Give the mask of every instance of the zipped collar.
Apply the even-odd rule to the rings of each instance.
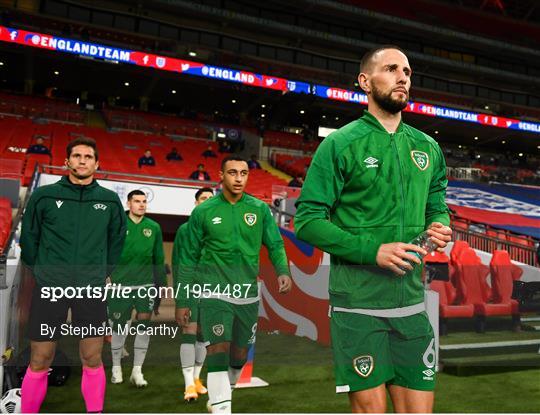
[[[59,182],[62,185],[77,190],[82,188],[87,189],[92,189],[98,186],[96,179],[93,179],[93,180],[90,184],[86,185],[81,185],[72,183],[69,179],[69,175],[66,175],[61,178]]]
[[[234,204],[233,204],[228,200],[225,197],[223,193],[224,192],[220,192],[219,196],[217,197],[220,197],[222,201],[233,206],[238,204],[244,201],[246,194],[247,193],[243,192],[242,197]]]
[[[126,216],[126,220],[132,223],[133,225],[138,226],[142,224],[146,220],[146,216],[143,217],[139,223],[134,222],[130,216],[129,215],[129,210],[127,211],[125,211]]]
[[[390,133],[386,130],[375,116],[371,114],[368,110],[364,110],[364,114],[361,118],[361,119],[372,127],[378,130],[387,134],[393,134],[391,133]],[[403,120],[400,120],[400,122],[394,134],[402,133],[404,126]]]

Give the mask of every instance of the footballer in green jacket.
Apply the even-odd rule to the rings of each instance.
[[[412,71],[406,56],[397,46],[383,46],[366,53],[361,62],[358,82],[368,98],[368,109],[361,118],[341,128],[327,137],[318,148],[311,164],[297,205],[295,228],[297,237],[331,254],[330,281],[329,285],[331,328],[336,380],[336,392],[348,392],[353,412],[384,412],[386,408],[386,390],[387,386],[396,412],[432,412],[436,368],[433,331],[425,312],[423,284],[421,278],[421,261],[414,253],[424,256],[425,250],[408,242],[427,229],[430,239],[442,250],[451,239],[448,210],[444,200],[447,183],[445,162],[441,150],[434,139],[402,122],[401,111],[407,107]]]
[[[134,343],[134,360],[130,381],[138,387],[144,387],[148,385],[143,375],[142,368],[150,342],[150,334],[147,330],[159,291],[155,290],[154,286],[166,286],[166,274],[164,262],[163,242],[161,228],[158,223],[145,216],[147,208],[147,196],[142,190],[133,190],[128,194],[127,201],[128,210],[127,219],[127,230],[125,242],[118,266],[110,277],[112,283],[131,290],[131,294],[126,296],[111,296],[108,301],[108,311],[109,321],[112,327],[111,351],[112,355],[112,372],[111,383],[116,384],[123,382],[121,363],[122,354],[128,333],[133,309],[136,309],[136,333]]]
[[[222,160],[220,175],[222,182],[222,193],[208,200],[194,209],[188,223],[184,246],[180,251],[179,260],[180,288],[176,306],[181,308],[179,321],[189,322],[188,300],[190,296],[200,297],[200,322],[204,340],[208,342],[207,353],[207,364],[208,368],[207,385],[210,405],[213,413],[231,413],[231,385],[235,385],[242,367],[246,360],[248,347],[254,343],[257,325],[259,295],[257,281],[260,251],[263,243],[268,250],[269,256],[276,272],[281,293],[288,293],[292,286],[283,239],[267,204],[245,193],[249,172],[247,161],[237,156],[228,156]]]
[[[176,308],[175,316],[178,323],[182,328],[182,338],[180,348],[180,358],[185,387],[184,392],[184,400],[187,402],[198,399],[199,395],[207,394],[207,390],[200,378],[200,374],[206,357],[206,344],[202,341],[200,327],[198,323],[199,309],[199,298],[188,298],[188,304],[187,306],[190,310],[190,316],[189,323],[185,324],[182,320],[182,308]],[[184,247],[184,242],[187,230],[187,222],[179,227],[175,236],[172,254],[173,287],[178,287],[178,263],[181,249]],[[214,196],[214,192],[212,188],[204,187],[197,190],[195,194],[195,205],[197,206]]]

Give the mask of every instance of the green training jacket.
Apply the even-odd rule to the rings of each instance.
[[[213,293],[229,294],[234,299],[254,298],[258,295],[257,283],[260,251],[263,243],[268,250],[269,256],[277,275],[290,275],[283,240],[268,206],[263,202],[247,194],[243,195],[237,203],[232,204],[220,193],[194,209],[186,227],[185,237],[176,237],[185,244],[179,247],[178,260],[179,281],[181,285],[192,284],[208,284]],[[181,307],[187,290],[180,288],[176,304]],[[234,284],[241,286],[241,293],[237,292],[233,295]]]
[[[344,308],[377,309],[393,309],[411,306],[423,302],[423,290],[420,267],[401,278],[376,266],[376,255],[381,244],[396,242],[408,242],[434,222],[449,225],[448,209],[445,203],[445,194],[447,185],[445,161],[439,146],[431,137],[401,122],[395,134],[389,134],[373,115],[366,111],[363,117],[346,125],[328,136],[316,151],[296,206],[295,229],[297,237],[331,254],[331,264],[329,290],[331,305]]]
[[[22,251],[21,255],[23,262],[32,268],[38,286],[99,286],[104,284],[106,276],[110,274],[120,258],[126,231],[125,215],[120,201],[116,193],[100,186],[95,179],[91,184],[84,186],[74,184],[69,181],[68,176],[64,176],[56,183],[40,187],[33,191],[23,216],[20,243]]]
[[[127,232],[121,256],[117,266],[111,276],[111,282],[128,286],[135,286],[152,285],[156,283],[162,286],[167,285],[164,261],[162,230],[158,223],[147,217],[143,217],[141,221],[137,224],[126,215],[127,227]]]
[[[185,244],[186,235],[187,229],[187,221],[178,227],[173,244],[172,255],[172,266],[173,282],[173,286],[177,285],[179,281],[179,269],[180,251]]]

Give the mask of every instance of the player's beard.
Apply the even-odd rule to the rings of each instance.
[[[391,114],[395,114],[401,111],[407,107],[408,99],[408,92],[405,99],[401,100],[392,98],[392,91],[386,94],[382,93],[374,84],[373,86],[371,94],[372,99],[376,102],[379,107],[385,111]]]

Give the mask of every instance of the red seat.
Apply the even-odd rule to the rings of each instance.
[[[469,225],[467,222],[460,220],[456,220],[452,221],[452,227],[455,229],[460,230],[467,231],[469,227]]]
[[[8,209],[0,208],[0,223],[5,224],[7,224],[8,227],[11,228],[12,222],[12,213],[11,208]]]
[[[24,163],[22,159],[10,159],[2,158],[0,161],[0,177],[13,178],[17,178],[17,179],[21,178],[22,174],[23,166]],[[9,156],[9,154],[4,153],[3,157]],[[19,154],[24,154],[23,152]]]
[[[450,266],[449,271],[450,281],[457,287],[456,276],[457,269],[456,267],[458,259],[463,250],[470,248],[469,244],[465,241],[460,240],[456,240],[453,244],[452,249],[450,253]]]
[[[498,310],[501,315],[513,315],[514,327],[519,324],[519,302],[511,298],[513,287],[513,282],[519,280],[523,274],[523,270],[518,266],[512,263],[508,252],[503,250],[495,250],[490,263],[490,267],[493,295],[493,305],[499,305]]]
[[[439,303],[440,317],[444,319],[458,317],[474,317],[474,304],[454,304],[457,294],[455,287],[450,282],[435,280],[430,283],[431,289],[439,293]]]
[[[429,263],[449,263],[450,259],[445,253],[437,251],[434,251],[424,257],[424,262]]]
[[[23,177],[23,186],[27,186],[29,185],[34,172],[35,168],[37,164],[51,164],[51,159],[50,155],[42,154],[31,154],[27,156],[26,164],[24,168]]]
[[[439,327],[440,335],[447,335],[447,318],[470,318],[474,316],[474,304],[455,304],[457,295],[456,290],[452,283],[449,281],[445,281],[433,280],[430,284],[430,289],[431,289],[439,293],[439,316],[440,320]],[[427,263],[448,264],[450,270],[450,259],[446,254],[435,251],[425,257],[424,260]]]
[[[9,210],[3,209],[0,210],[0,253],[2,253],[5,244],[8,238],[11,231],[12,221],[11,208],[10,206]]]
[[[491,296],[491,289],[486,281],[489,274],[489,267],[483,264],[474,250],[470,248],[466,248],[460,254],[456,264],[456,286],[458,290],[458,297],[460,302],[464,304],[473,304],[478,305],[487,303]]]
[[[10,233],[9,229],[1,227],[0,230],[0,253],[3,253],[4,251],[4,246],[6,243]]]
[[[1,210],[5,210],[9,209],[11,212],[11,208],[12,208],[10,199],[4,197],[0,197],[0,208]]]
[[[464,249],[466,249],[470,248],[468,242],[460,240],[456,240],[453,245],[452,249],[450,253],[450,258],[451,262],[456,263],[459,256]]]
[[[462,304],[473,304],[476,317],[477,315],[476,326],[477,331],[481,332],[485,331],[485,320],[487,316],[508,315],[512,315],[512,307],[510,303],[490,303],[492,291],[487,282],[487,277],[490,271],[489,267],[483,264],[478,256],[471,248],[464,250],[459,257],[457,266],[458,300]]]

